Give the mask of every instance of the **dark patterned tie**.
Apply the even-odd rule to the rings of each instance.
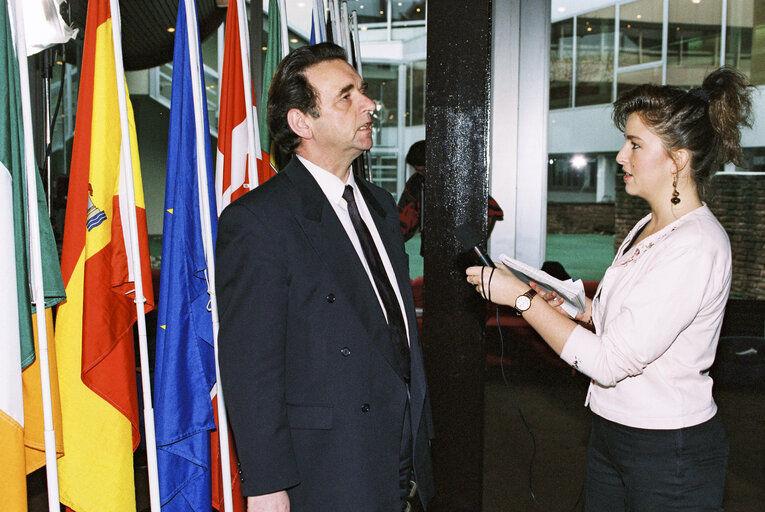
[[[386,313],[391,334],[391,338],[398,363],[408,383],[410,376],[410,356],[405,324],[399,303],[371,234],[367,226],[361,218],[355,199],[352,185],[347,185],[342,196],[348,204],[348,209],[352,223],[356,232]]]

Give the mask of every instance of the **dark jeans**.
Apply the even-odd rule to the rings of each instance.
[[[593,415],[592,431],[588,449],[584,491],[584,511],[589,512],[628,512],[721,511],[729,447],[726,433],[719,415],[699,425],[675,430],[649,430],[624,426]]]

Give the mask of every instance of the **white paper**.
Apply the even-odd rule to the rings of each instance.
[[[522,262],[509,257],[505,254],[500,254],[500,261],[508,267],[518,278],[527,283],[530,281],[534,282],[546,291],[555,291],[560,298],[564,301],[561,306],[572,318],[585,311],[585,295],[583,282],[579,279],[575,281],[573,280],[562,281],[541,270],[530,266]]]

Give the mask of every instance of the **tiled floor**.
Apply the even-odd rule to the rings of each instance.
[[[487,375],[485,399],[484,512],[529,512],[533,511],[564,512],[581,510],[581,504],[577,502],[581,488],[590,420],[588,410],[582,407],[588,380],[580,375],[572,375],[569,369],[550,365],[533,354],[506,370],[507,382],[506,386],[498,367],[490,368]],[[731,447],[725,502],[725,512],[759,512],[765,510],[765,390],[761,387],[737,387],[729,385],[716,390],[716,399],[728,430]],[[43,469],[29,476],[29,512],[43,512],[48,510]],[[138,512],[147,509],[146,472],[140,463],[136,473]],[[529,432],[521,421],[517,407],[522,411],[536,442],[536,452],[531,473],[533,490],[541,509],[532,502],[529,486],[530,465],[533,446]]]

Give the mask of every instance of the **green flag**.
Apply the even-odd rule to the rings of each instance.
[[[261,107],[261,114],[259,117],[259,128],[262,150],[270,155],[271,164],[274,165],[274,155],[271,146],[271,139],[268,127],[266,111],[267,107],[268,91],[274,74],[279,63],[282,59],[281,32],[281,28],[280,13],[278,4],[278,0],[269,0],[268,19],[268,38],[266,54],[264,62],[262,93],[260,105]]]
[[[0,212],[6,221],[8,216],[12,216],[15,250],[16,284],[18,299],[18,317],[20,336],[22,369],[35,361],[32,321],[33,310],[31,300],[29,267],[30,262],[26,192],[26,180],[24,170],[23,127],[18,63],[10,31],[3,31],[0,54],[0,75],[7,79],[0,81],[0,173],[9,178],[11,185],[12,205],[4,204]],[[65,295],[55,241],[50,223],[40,176],[36,172],[38,200],[39,225],[46,307],[50,307],[64,299]],[[7,27],[7,7],[3,4],[2,23]],[[4,287],[0,293],[13,293],[8,288]]]

